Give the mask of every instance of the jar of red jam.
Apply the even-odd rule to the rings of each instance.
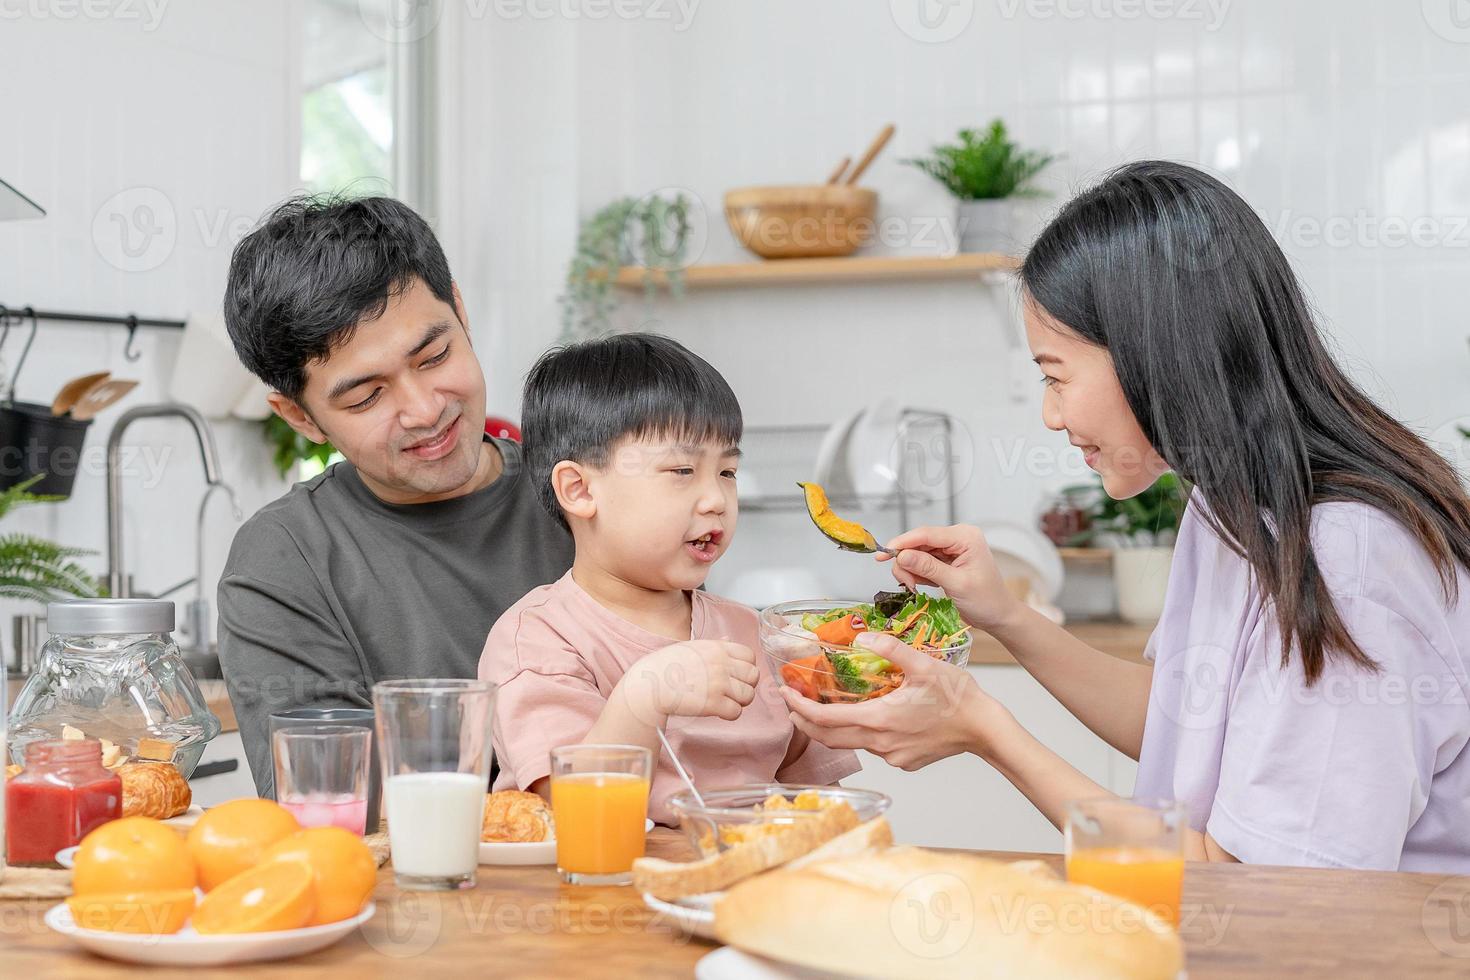
[[[79,843],[93,828],[121,816],[122,785],[119,776],[103,767],[100,741],[93,739],[46,739],[25,744],[24,770],[5,783],[5,823],[7,862],[12,865],[54,865],[56,852]]]

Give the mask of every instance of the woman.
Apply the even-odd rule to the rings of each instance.
[[[1178,538],[1163,616],[1149,643],[1150,668],[1093,650],[1010,596],[978,528],[921,528],[896,537],[895,576],[904,584],[942,587],[968,622],[998,638],[1020,663],[1097,735],[1139,762],[1136,795],[1179,799],[1189,806],[1188,856],[1194,860],[1470,872],[1470,501],[1449,464],[1369,400],[1331,361],[1284,255],[1246,203],[1219,181],[1183,165],[1146,161],[1124,167],[1067,205],[1036,241],[1021,270],[1027,338],[1044,380],[1043,422],[1079,447],[1114,499],[1135,496],[1171,468],[1193,487]],[[784,691],[799,728],[832,747],[864,747],[909,770],[962,751],[977,754],[1006,776],[1059,827],[1067,801],[1109,794],[1036,740],[962,671],[913,652],[886,636],[866,643],[906,670],[903,689],[861,705],[820,705]]]

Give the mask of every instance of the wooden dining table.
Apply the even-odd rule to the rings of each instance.
[[[157,977],[271,976],[339,978],[343,980],[498,977],[691,977],[699,960],[717,947],[646,907],[632,888],[571,886],[561,883],[553,867],[480,867],[477,887],[451,893],[408,892],[396,888],[390,866],[383,867],[375,890],[376,916],[357,931],[329,949],[288,961],[201,969],[129,966],[87,955],[41,921],[54,900],[0,901],[0,976],[22,980],[90,980],[131,975]],[[1435,874],[1309,869],[1191,863],[1187,868],[1181,920],[1189,980],[1223,977],[1470,977],[1470,877]],[[658,827],[649,837],[649,853],[672,860],[693,856],[687,842],[675,831]],[[1039,858],[1060,869],[1060,856],[978,852],[999,859]]]

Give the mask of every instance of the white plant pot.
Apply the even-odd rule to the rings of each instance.
[[[959,249],[961,253],[993,253],[1016,254],[1019,250],[1016,233],[1016,221],[1013,203],[1010,199],[967,200],[960,202],[958,212]]]
[[[1120,617],[1130,623],[1145,625],[1157,622],[1163,610],[1165,596],[1174,549],[1170,547],[1142,547],[1138,548],[1116,548],[1112,555],[1114,578]]]

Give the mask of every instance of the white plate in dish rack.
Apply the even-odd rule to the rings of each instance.
[[[533,842],[480,842],[477,862],[481,865],[510,866],[533,866],[552,865],[556,863],[555,838],[543,841]],[[645,832],[651,832],[654,826],[653,821],[645,820]]]
[[[61,903],[47,911],[43,920],[51,929],[68,937],[88,951],[112,959],[145,964],[175,966],[206,966],[285,959],[317,951],[338,942],[372,918],[375,913],[375,903],[370,901],[356,916],[334,923],[291,930],[229,935],[199,935],[187,924],[179,933],[161,936],[133,934],[82,928],[76,925],[67,904]]]

